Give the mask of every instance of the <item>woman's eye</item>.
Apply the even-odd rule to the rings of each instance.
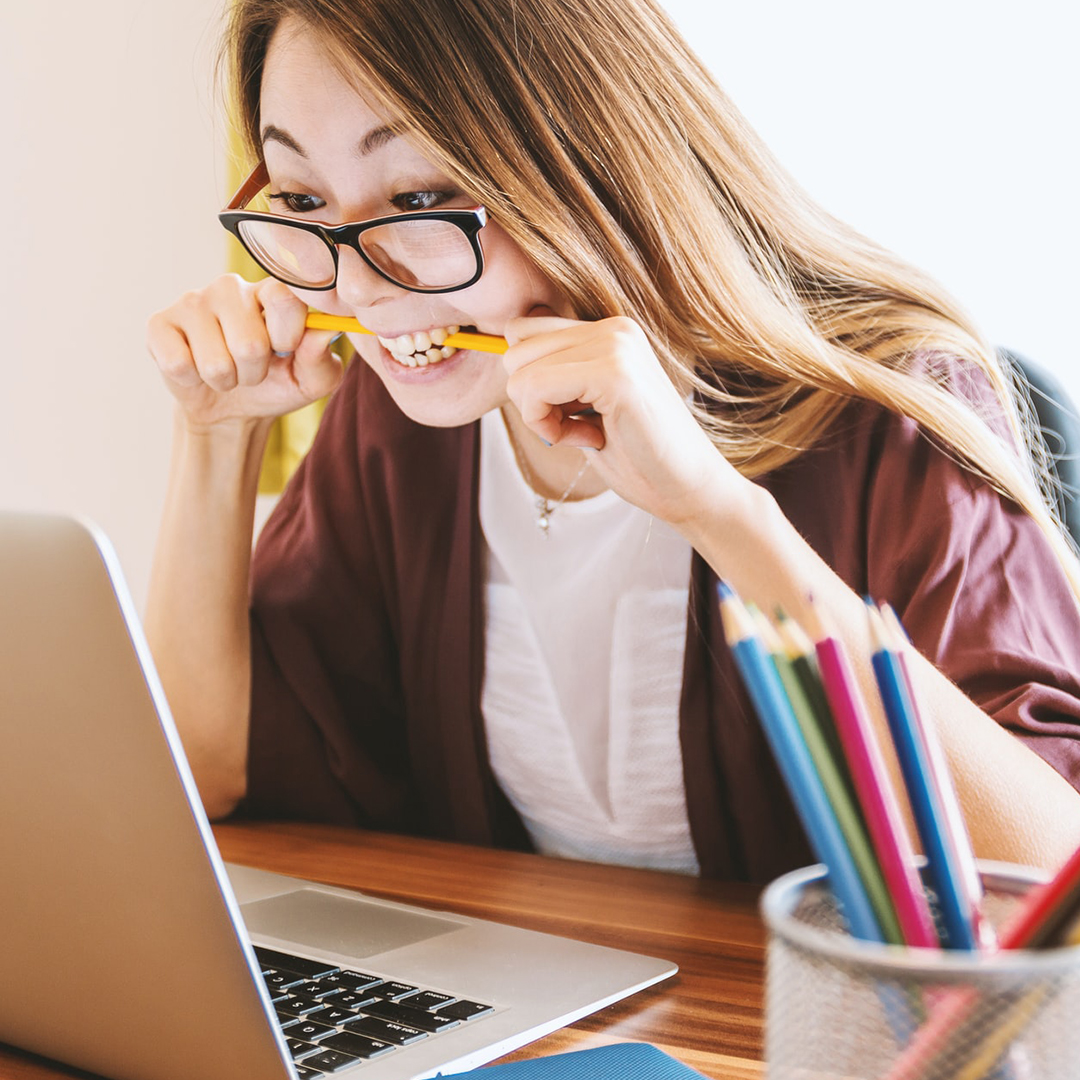
[[[436,208],[452,198],[455,193],[446,191],[414,191],[398,194],[391,199],[391,203],[402,212],[409,212],[426,210]]]
[[[326,205],[324,201],[315,196],[299,193],[285,192],[271,193],[268,197],[274,206],[279,206],[289,212],[299,214],[309,213],[319,209]]]

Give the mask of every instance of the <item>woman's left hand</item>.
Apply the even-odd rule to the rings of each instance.
[[[728,505],[737,505],[748,483],[716,450],[661,365],[641,327],[626,316],[590,322],[561,318],[539,307],[527,317],[510,320],[505,331],[510,347],[504,358],[509,378],[506,390],[526,425],[547,443],[587,448],[594,453],[594,469],[621,497],[679,528],[690,530]]]

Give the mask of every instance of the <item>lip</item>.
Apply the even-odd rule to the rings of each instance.
[[[459,350],[451,357],[423,367],[409,367],[396,361],[380,343],[376,342],[379,348],[379,355],[383,368],[391,379],[400,384],[411,385],[427,384],[452,375],[461,365],[475,357],[472,350]],[[383,335],[389,337],[393,335]]]
[[[439,324],[426,327],[413,327],[389,331],[381,330],[377,330],[371,327],[368,327],[375,336],[387,339],[392,339],[407,335],[414,335],[422,333],[430,334],[433,330],[447,329],[450,325],[458,325],[463,329],[467,329],[463,324],[450,322],[450,323]]]

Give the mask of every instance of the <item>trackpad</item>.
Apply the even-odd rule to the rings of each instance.
[[[398,910],[359,898],[354,899],[311,889],[301,890],[242,905],[240,910],[251,935],[263,934],[330,952],[362,958],[410,945],[461,928],[462,924],[435,916]]]

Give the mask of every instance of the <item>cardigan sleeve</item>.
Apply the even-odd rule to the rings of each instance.
[[[915,646],[989,714],[1015,734],[1079,789],[1080,777],[1080,606],[1056,554],[1040,527],[1024,511],[963,469],[909,421],[888,417],[871,479],[867,502],[867,589],[872,596],[892,602]]]
[[[356,392],[356,364],[326,410],[317,440],[264,527],[254,555],[251,580],[252,693],[247,792],[242,811],[252,814],[407,829],[413,825],[409,761],[404,731],[396,637],[386,593],[392,586],[380,568],[370,530],[358,460]]]
[[[919,434],[904,430],[900,441],[908,444],[910,467],[901,473],[887,454],[878,465],[875,496],[868,511],[869,593],[890,599],[916,647],[988,713],[1044,758],[1073,785],[1080,788],[1080,610],[1062,566],[1039,526],[1022,510],[967,473]]]
[[[1080,606],[1053,547],[1034,520],[967,470],[911,420],[864,402],[851,405],[822,444],[764,480],[789,518],[816,551],[854,591],[893,604],[916,648],[987,712],[1080,789]],[[1009,438],[999,407],[981,373],[939,357],[934,374],[967,399],[1003,438]]]

